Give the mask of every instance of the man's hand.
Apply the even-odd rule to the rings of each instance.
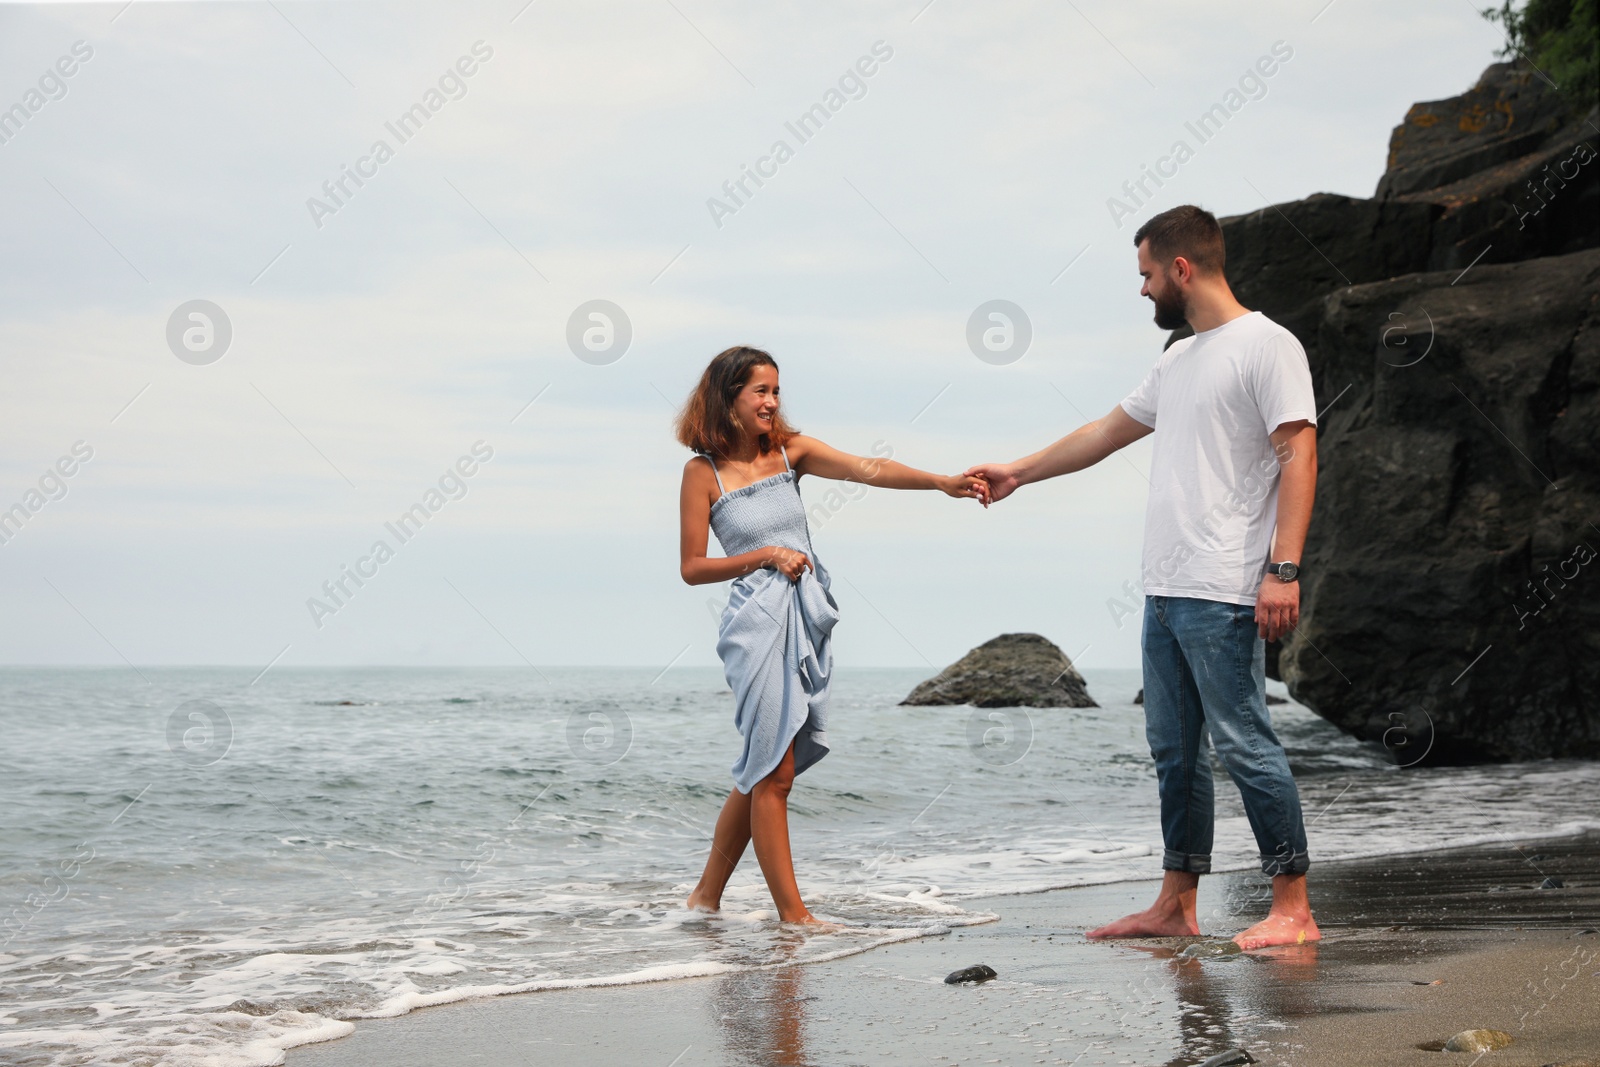
[[[1258,634],[1267,641],[1276,641],[1298,625],[1300,597],[1299,582],[1284,582],[1274,575],[1268,574],[1263,579],[1258,594],[1255,611],[1255,618],[1258,624]]]
[[[987,494],[982,499],[985,507],[1010,495],[1020,484],[1014,469],[1015,464],[983,464],[970,467],[963,476],[981,479],[987,483]]]

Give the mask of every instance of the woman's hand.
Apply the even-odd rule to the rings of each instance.
[[[990,494],[989,484],[983,478],[971,475],[963,474],[941,478],[939,488],[949,496],[957,498],[974,498],[986,504]]]
[[[777,546],[769,546],[765,551],[768,555],[762,566],[778,570],[793,582],[797,582],[804,571],[811,567],[811,562],[804,553]]]

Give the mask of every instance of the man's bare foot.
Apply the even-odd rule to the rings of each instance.
[[[1277,946],[1301,944],[1319,941],[1321,937],[1319,930],[1310,914],[1270,913],[1267,918],[1235,936],[1233,940],[1245,951]]]
[[[1193,919],[1161,909],[1153,908],[1128,916],[1086,933],[1088,939],[1179,936],[1191,936],[1200,934],[1198,923]]]
[[[1168,870],[1163,873],[1161,890],[1150,908],[1088,932],[1086,936],[1091,939],[1198,935],[1199,929],[1196,914],[1196,898],[1199,874]]]

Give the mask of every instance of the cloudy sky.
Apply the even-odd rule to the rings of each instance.
[[[1382,171],[1389,133],[1412,102],[1455,95],[1474,81],[1502,40],[1466,0],[1351,0],[1213,4],[932,0],[759,5],[707,0],[471,4],[134,3],[0,6],[0,196],[1,509],[23,505],[20,528],[0,527],[0,661],[21,664],[714,664],[716,587],[686,588],[677,577],[676,500],[684,453],[670,438],[670,417],[711,355],[734,342],[768,347],[782,365],[786,411],[801,428],[851,452],[889,446],[897,459],[943,472],[1026,453],[1110,409],[1155,361],[1163,338],[1139,294],[1130,233],[1144,217],[1184,201],[1230,215],[1323,191],[1368,197]],[[1148,452],[1143,444],[1083,475],[1028,489],[990,511],[938,495],[874,491],[830,511],[823,483],[807,479],[817,553],[835,574],[840,664],[941,666],[1000,631],[1040,631],[1090,667],[1136,666],[1137,629],[1106,606],[1136,588]],[[967,340],[973,310],[999,298],[1025,311],[1033,339],[1011,362],[978,359]],[[575,310],[595,299],[620,307],[632,338],[592,352],[567,340]],[[1130,215],[1115,219],[1107,203],[1183,139],[1194,153]],[[436,513],[404,544],[387,528],[445,477]],[[358,563],[372,575],[315,620],[307,601]],[[1203,145],[1184,126],[1241,86],[1229,122]],[[803,140],[788,127],[819,103],[828,119]],[[394,554],[361,565],[378,539]]]

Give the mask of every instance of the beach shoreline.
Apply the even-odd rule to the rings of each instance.
[[[1302,1066],[1472,1064],[1475,1056],[1430,1050],[1463,1029],[1492,1028],[1512,1033],[1513,1043],[1482,1061],[1512,1067],[1600,1064],[1600,933],[1600,834],[1318,864],[1311,882],[1324,942],[1239,956],[1187,961],[1177,954],[1200,938],[1088,943],[1082,930],[1148,903],[1155,882],[1126,882],[964,902],[969,911],[995,911],[1000,920],[825,962],[618,987],[547,991],[473,1000],[388,1020],[358,1021],[353,1036],[289,1051],[289,1067],[368,1067],[416,1064],[664,1065],[815,1064],[1135,1063],[1184,1067],[1231,1048],[1246,1048],[1258,1063]],[[1224,938],[1264,914],[1268,897],[1261,875],[1240,871],[1203,880],[1199,910],[1205,934]],[[994,966],[1000,977],[976,988],[944,985],[945,974],[977,962]]]

